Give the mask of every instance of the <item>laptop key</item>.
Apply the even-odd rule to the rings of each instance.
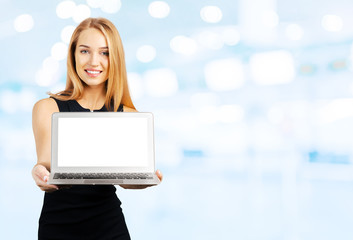
[[[54,175],[54,179],[153,179],[153,175],[146,173],[119,173],[121,174],[115,173],[55,173]]]

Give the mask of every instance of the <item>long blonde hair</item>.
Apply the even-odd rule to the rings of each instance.
[[[100,31],[105,37],[108,43],[109,55],[109,72],[108,79],[106,83],[106,88],[105,105],[108,111],[117,111],[120,104],[135,109],[130,96],[127,80],[127,76],[124,51],[122,42],[118,31],[112,22],[104,18],[87,18],[77,26],[71,38],[68,50],[67,65],[67,78],[65,90],[55,94],[48,93],[50,96],[60,100],[79,100],[83,95],[84,86],[76,71],[75,52],[79,36],[80,36],[81,32],[89,28],[94,28]]]

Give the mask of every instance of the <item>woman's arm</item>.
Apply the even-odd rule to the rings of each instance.
[[[57,112],[59,111],[54,99],[48,98],[39,101],[34,105],[32,115],[32,125],[36,146],[37,160],[37,164],[33,167],[32,172],[32,176],[37,186],[43,191],[50,192],[54,191],[58,189],[58,187],[54,185],[49,185],[46,183],[49,177],[50,171],[51,147],[51,116],[53,112]]]

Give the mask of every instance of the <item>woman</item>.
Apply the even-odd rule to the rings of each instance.
[[[111,22],[103,18],[87,18],[75,30],[70,41],[67,62],[67,81],[65,90],[57,94],[50,94],[50,98],[42,99],[34,105],[32,119],[38,161],[32,171],[32,175],[38,187],[45,192],[44,201],[39,223],[39,229],[38,233],[39,239],[130,239],[129,234],[120,205],[120,201],[115,194],[116,188],[110,185],[98,186],[74,186],[67,188],[46,184],[50,171],[51,139],[51,113],[62,111],[113,111],[136,112],[130,96],[127,81],[123,46],[118,31]],[[146,186],[121,186],[125,188],[141,189]],[[158,177],[162,180],[162,174],[157,170]]]

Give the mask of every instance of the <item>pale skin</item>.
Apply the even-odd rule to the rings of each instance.
[[[76,101],[83,107],[92,110],[101,109],[104,104],[105,98],[105,83],[107,80],[109,71],[108,46],[104,35],[96,29],[90,28],[83,31],[79,37],[75,53],[76,66],[76,70],[80,78],[85,83],[83,97]],[[32,175],[36,184],[42,191],[51,192],[64,188],[63,186],[51,185],[47,184],[50,172],[51,146],[51,115],[55,112],[60,112],[54,99],[47,98],[39,101],[34,105],[32,116],[32,126],[35,139],[37,156],[37,163],[32,170]],[[126,189],[143,189],[151,186],[137,185],[119,185]],[[137,110],[124,106],[124,112],[135,112]],[[163,175],[158,169],[156,174],[162,182]]]

